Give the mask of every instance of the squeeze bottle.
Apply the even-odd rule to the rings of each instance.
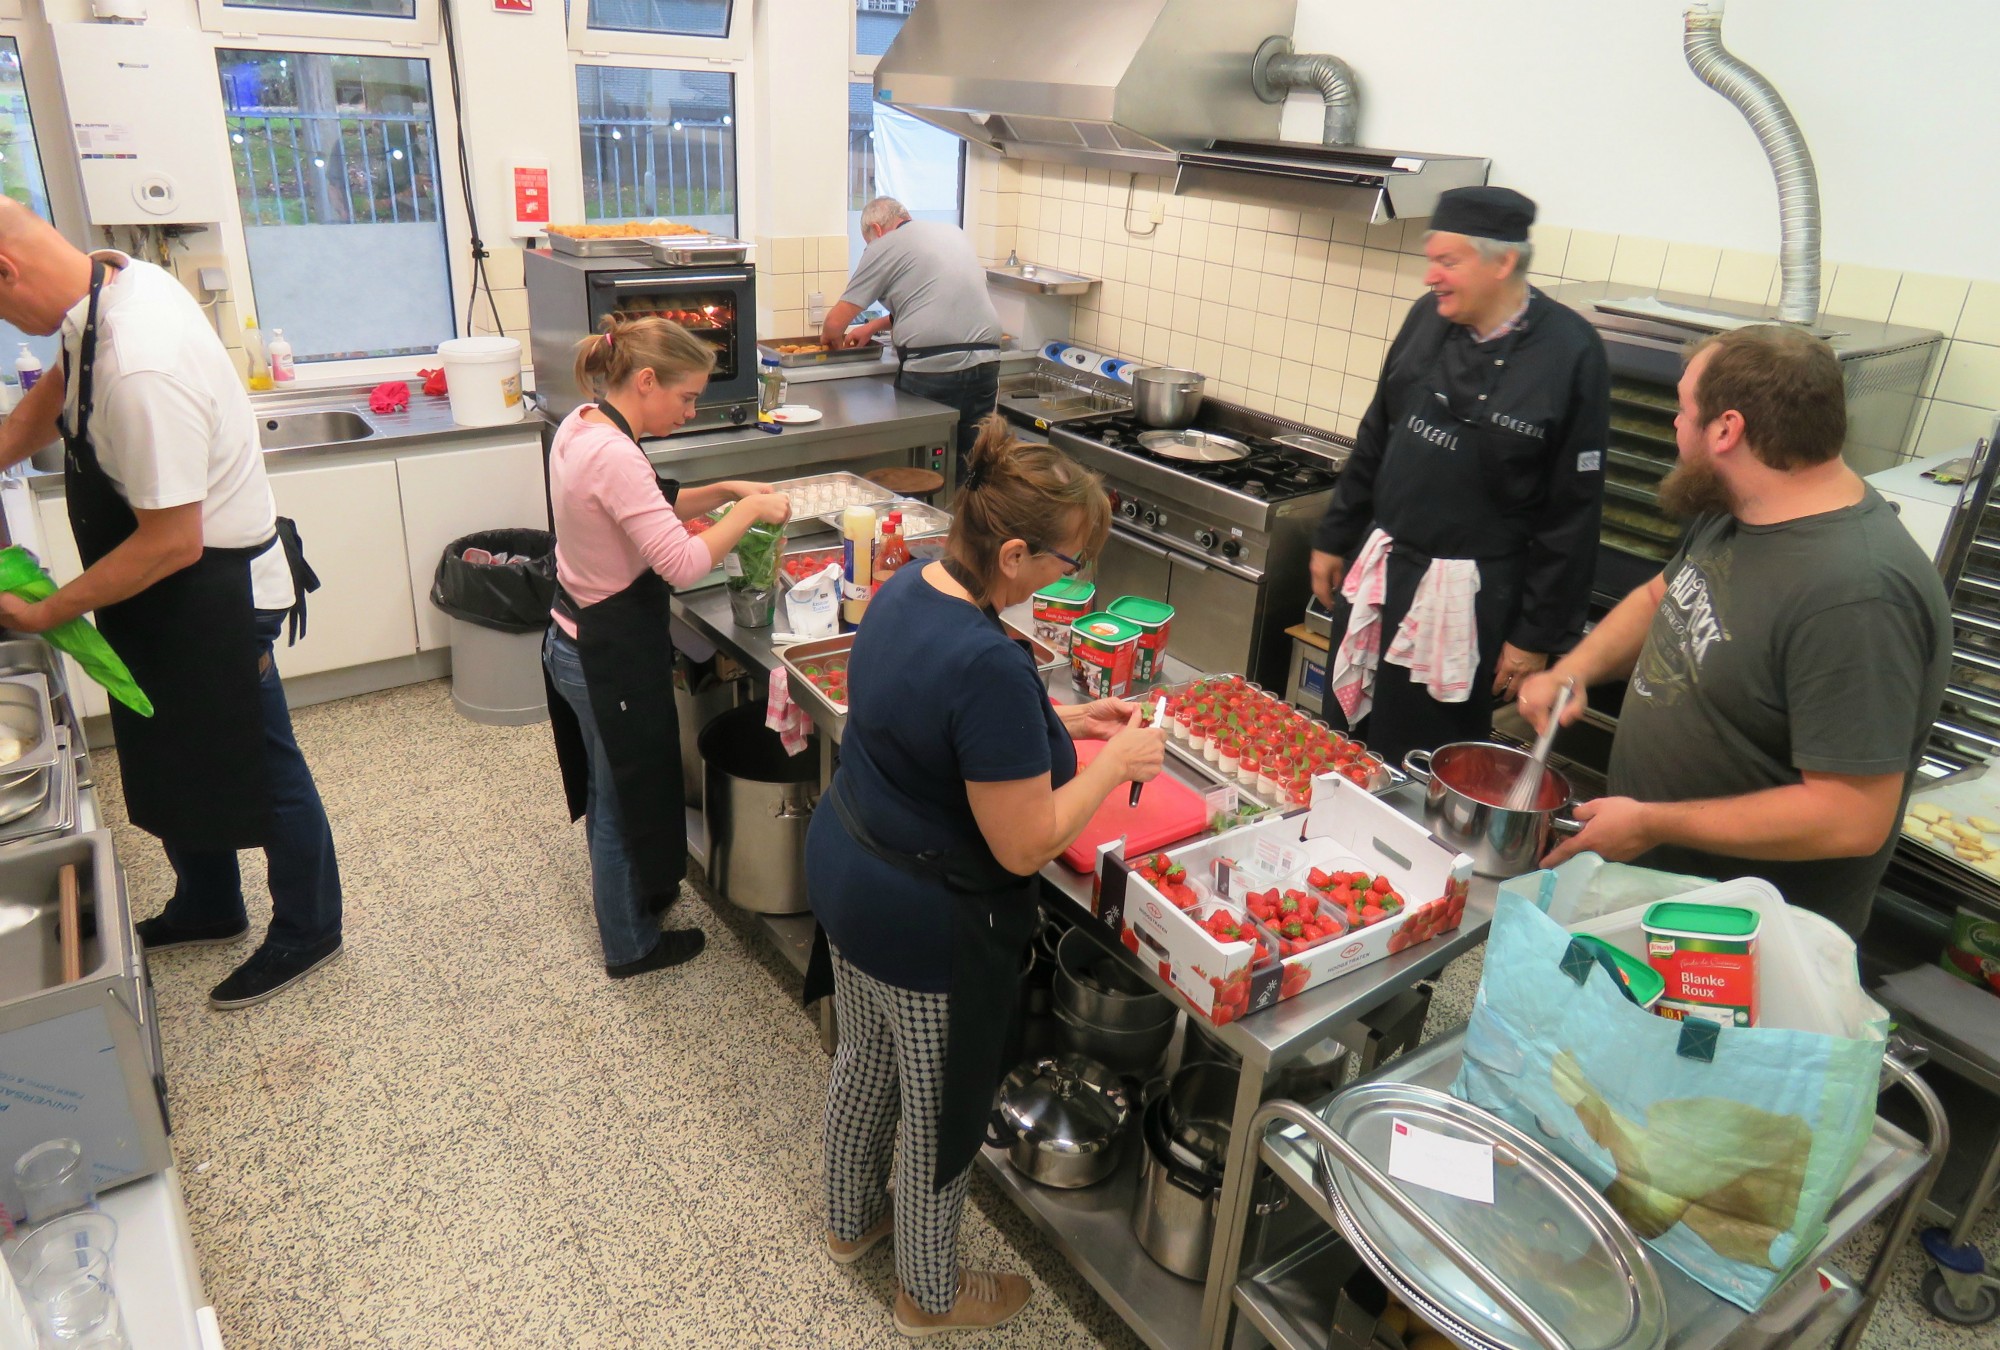
[[[273,328],[266,352],[269,361],[271,379],[275,382],[288,382],[295,379],[293,347],[284,337],[282,328]]]
[[[844,577],[842,589],[842,619],[850,625],[858,625],[862,620],[873,591],[873,550],[877,519],[876,512],[866,505],[850,505],[843,512],[841,520],[844,543]]]
[[[44,367],[41,361],[31,350],[27,343],[23,342],[19,344],[19,353],[15,362],[20,388],[23,394],[27,393],[41,377],[44,372]]]

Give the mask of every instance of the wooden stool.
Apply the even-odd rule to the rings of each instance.
[[[937,472],[929,469],[910,467],[894,467],[875,470],[864,475],[866,480],[899,496],[930,503],[932,496],[942,490],[945,478]]]

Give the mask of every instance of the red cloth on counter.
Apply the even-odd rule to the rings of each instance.
[[[380,414],[402,411],[408,408],[412,395],[406,382],[390,381],[379,385],[372,390],[369,397],[370,410]]]

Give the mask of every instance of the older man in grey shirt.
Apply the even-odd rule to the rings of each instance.
[[[961,477],[978,422],[996,406],[1001,325],[988,296],[984,269],[964,231],[946,223],[914,220],[894,198],[878,197],[864,206],[860,225],[866,248],[842,298],[829,312],[820,336],[829,347],[858,345],[890,325],[900,365],[896,388],[950,406],[958,412],[957,467]],[[848,328],[863,310],[880,300],[889,311],[888,316]]]

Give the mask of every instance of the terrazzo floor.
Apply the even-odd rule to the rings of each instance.
[[[905,1344],[889,1324],[894,1264],[886,1247],[849,1269],[831,1263],[820,1248],[819,1133],[828,1062],[798,1001],[799,981],[748,915],[689,896],[670,920],[707,929],[708,951],[684,968],[615,983],[605,979],[590,910],[583,833],[563,819],[547,727],[488,728],[455,716],[446,683],[434,682],[297,711],[296,726],[333,820],[346,891],[344,955],[270,1004],[229,1014],[210,1009],[205,994],[251,946],[169,952],[153,961],[180,1168],[204,1282],[230,1350],[317,1350],[321,1347],[813,1347]],[[1134,1347],[1139,1342],[1006,1199],[979,1178],[962,1232],[966,1261],[1030,1274],[1036,1295],[1019,1319],[974,1343],[995,1347]],[[1913,1307],[1919,1263],[1907,1253],[1865,1346],[1992,1348],[2000,1331],[1943,1329]],[[103,806],[116,831],[138,918],[158,911],[172,883],[158,844],[124,824],[115,753],[95,757]],[[1479,978],[1476,953],[1448,969],[1432,1007],[1431,1031],[1458,1024]],[[260,857],[244,855],[254,933],[269,919]]]

